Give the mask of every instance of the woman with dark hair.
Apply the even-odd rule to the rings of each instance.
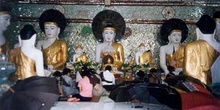
[[[64,68],[63,71],[62,79],[63,77],[62,87],[64,95],[65,96],[67,96],[78,93],[78,90],[76,89],[76,85],[72,78],[71,77],[71,70],[69,68]]]
[[[43,55],[41,51],[39,50],[34,46],[35,44],[37,34],[32,25],[26,24],[20,31],[20,36],[21,41],[19,41],[21,45],[21,47],[11,50],[9,54],[9,61],[14,63],[16,66],[15,76],[17,77],[17,80],[22,80],[29,77],[34,76],[45,76],[44,72],[43,59]]]
[[[93,95],[92,96],[93,85],[90,80],[91,74],[90,70],[85,66],[84,66],[81,71],[81,74],[82,78],[78,83],[77,85],[79,89],[79,93],[77,94],[71,95],[73,96],[66,101],[68,101],[72,102],[73,101],[89,101],[91,100]]]

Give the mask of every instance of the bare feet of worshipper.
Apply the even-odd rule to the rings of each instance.
[[[75,97],[71,97],[67,99],[67,102],[77,102],[81,100]]]

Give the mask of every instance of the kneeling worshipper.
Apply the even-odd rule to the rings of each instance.
[[[78,89],[76,89],[76,84],[71,77],[71,70],[68,68],[64,68],[62,76],[63,80],[62,79],[62,84],[61,84],[64,95],[65,96],[67,96],[78,93]]]
[[[112,74],[112,67],[108,65],[105,67],[105,71],[100,73],[100,75],[102,82],[103,87],[108,91],[111,91],[115,84],[115,77],[113,72]]]
[[[93,90],[96,84],[99,84],[100,82],[99,78],[98,78],[93,74],[92,69],[88,69],[87,67],[83,67],[85,68],[81,70],[81,74],[82,78],[78,83],[77,85],[79,89],[79,93],[78,94],[74,94],[66,99],[69,102],[86,101],[91,101],[93,97]]]

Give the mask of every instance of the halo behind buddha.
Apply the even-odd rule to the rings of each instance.
[[[78,49],[83,49],[83,48],[79,43],[76,47],[76,49],[80,48]]]
[[[7,4],[1,1],[0,4],[0,14],[10,14],[11,10],[11,6],[10,8],[8,5],[5,5]]]
[[[45,11],[41,14],[41,15],[39,19],[39,24],[42,31],[45,32],[44,27],[44,23],[46,22],[50,22],[54,23],[58,25],[59,28],[60,26],[60,33],[62,33],[66,27],[67,25],[66,21],[67,23],[67,21],[65,17],[60,11],[54,9],[50,9]]]
[[[137,47],[145,47],[144,43],[142,43]]]
[[[182,37],[181,42],[185,41],[186,37],[187,39],[188,33],[188,28],[186,24],[183,20],[177,18],[174,18],[170,19],[164,22],[161,27],[160,34],[161,39],[166,42],[167,45],[168,43],[169,42],[168,37],[173,30],[180,30],[182,33]]]
[[[99,42],[103,42],[103,38],[102,34],[103,30],[106,26],[106,25],[111,24],[114,29],[115,29],[116,35],[115,40],[116,42],[120,40],[123,36],[125,31],[125,27],[126,27],[124,19],[118,12],[110,10],[104,10],[100,12],[94,17],[92,24],[92,30],[95,37]]]
[[[213,18],[216,19],[220,19],[220,11],[215,11],[213,15]]]

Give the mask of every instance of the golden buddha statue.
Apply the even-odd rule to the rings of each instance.
[[[186,46],[182,45],[179,45],[178,49],[177,50],[173,50],[173,53],[172,54],[168,54],[166,55],[167,65],[170,66],[171,66],[175,68],[183,68],[183,64],[184,54],[184,47]]]
[[[101,58],[101,61],[103,61],[102,59],[106,57],[104,56],[111,56],[113,59],[113,67],[116,67],[117,70],[120,70],[122,65],[124,61],[124,53],[123,46],[119,43],[113,42],[115,35],[115,29],[111,27],[108,27],[104,28],[103,32],[104,42],[98,45],[97,44],[96,51],[96,61],[99,62]],[[102,69],[104,66],[104,62],[102,62]]]
[[[197,40],[187,44],[185,48],[184,65],[184,73],[187,75],[200,80],[202,82],[207,85],[210,85],[212,82],[211,71],[210,73],[211,67],[219,54],[216,50],[214,45],[216,41],[212,39],[214,39],[214,34],[216,26],[216,24],[215,22],[210,16],[206,15],[202,15],[201,17],[196,24],[197,28],[196,29]]]
[[[167,43],[167,44],[160,47],[160,54],[159,52],[160,58],[160,66],[163,70],[166,76],[169,73],[168,66],[171,66],[175,68],[174,74],[179,74],[179,72],[181,72],[183,67],[184,51],[184,46],[185,45],[181,44],[187,37],[188,33],[188,29],[185,22],[180,19],[174,18],[168,20],[163,23],[160,31],[161,37],[161,39]]]
[[[73,56],[73,62],[78,62],[82,61],[83,64],[84,62],[84,64],[88,62],[88,56],[87,58],[86,53],[83,52],[83,47],[81,45],[77,45],[76,48],[75,52],[76,52]]]
[[[150,51],[146,51],[145,49],[145,45],[142,43],[138,46],[138,50],[135,54],[135,62],[137,65],[148,64],[152,66],[153,66],[154,62],[154,60],[152,56]]]
[[[122,65],[124,62],[124,50],[122,44],[121,44],[116,41],[119,41],[124,34],[125,30],[125,23],[124,19],[118,12],[111,10],[104,10],[100,12],[94,17],[92,24],[92,27],[93,33],[96,39],[101,43],[96,46],[95,58],[95,62],[102,63],[102,69],[104,65],[103,60],[104,57],[105,59],[105,56],[111,56],[113,59],[113,68],[114,66],[117,72],[118,69],[118,73],[121,69]]]
[[[130,54],[127,59],[127,62],[129,65],[131,67],[135,65],[135,61],[134,57]]]
[[[34,76],[45,76],[44,72],[43,63],[43,55],[41,51],[34,46],[36,39],[36,32],[33,27],[32,25],[25,25],[21,30],[20,32],[20,36],[19,36],[21,40],[20,42],[21,46],[17,48],[10,50],[9,55],[9,62],[11,62],[15,64],[16,68],[15,74],[13,74],[16,78],[16,80],[21,80]]]
[[[60,11],[52,9],[50,9],[43,12],[39,19],[39,23],[41,30],[45,33],[46,37],[46,39],[38,41],[37,46],[37,48],[41,49],[43,52],[44,60],[44,64],[48,65],[49,68],[53,68],[55,70],[63,70],[67,60],[67,56],[68,54],[67,49],[68,47],[66,41],[59,39],[59,34],[64,31],[64,30],[66,26],[66,19],[65,17]]]

